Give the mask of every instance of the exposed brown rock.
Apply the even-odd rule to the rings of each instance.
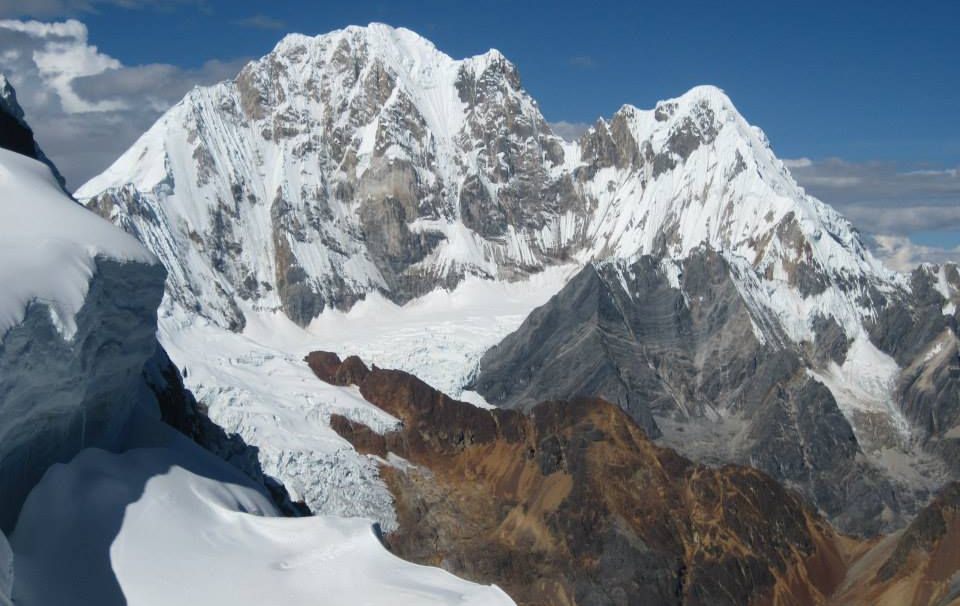
[[[383,464],[381,474],[395,498],[400,528],[385,538],[393,552],[412,561],[440,566],[476,581],[497,583],[521,605],[682,604],[826,604],[846,572],[849,544],[796,496],[759,471],[730,465],[719,469],[703,467],[651,442],[635,422],[618,407],[593,397],[541,403],[528,414],[505,410],[485,410],[451,399],[406,372],[377,369],[353,375],[364,398],[402,420],[401,428],[381,436],[363,425],[334,415],[331,426],[362,452],[386,457],[389,452],[413,464]],[[334,356],[317,352],[307,357],[318,376],[341,385],[347,372]]]
[[[336,354],[328,352],[312,352],[305,357],[305,361],[320,379],[332,384],[343,386],[360,384],[370,371],[358,356],[350,356],[342,361]]]

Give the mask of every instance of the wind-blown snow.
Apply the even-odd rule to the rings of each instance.
[[[442,570],[408,563],[388,553],[379,541],[369,520],[332,517],[282,518],[263,494],[244,485],[195,473],[196,462],[169,448],[138,448],[117,455],[94,449],[82,451],[70,464],[53,466],[29,497],[13,536],[18,580],[13,594],[18,606],[80,605],[115,606],[168,606],[172,604],[201,604],[205,606],[303,605],[354,606],[361,604],[405,606],[503,606],[514,604],[499,588],[466,582]]]
[[[32,302],[48,305],[53,320],[66,340],[76,332],[75,315],[83,305],[98,258],[154,264],[158,260],[134,238],[67,198],[46,164],[0,148],[0,286],[0,340],[14,326],[22,322],[27,308]]]

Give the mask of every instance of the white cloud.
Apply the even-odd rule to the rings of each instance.
[[[960,179],[955,168],[933,168],[894,162],[851,162],[836,158],[822,160],[785,162],[798,183],[807,189],[809,193],[832,205],[852,220],[864,231],[877,234],[908,235],[916,231],[935,230],[960,232]]]
[[[794,159],[783,159],[782,161],[785,166],[792,169],[797,168],[804,168],[812,166],[813,163],[811,159],[804,157]]]
[[[568,141],[575,141],[584,133],[589,129],[591,125],[586,123],[562,121],[548,123],[552,131],[558,136]]]
[[[72,81],[77,78],[101,73],[106,70],[122,67],[119,61],[99,52],[96,46],[91,46],[87,43],[88,33],[86,26],[79,21],[71,20],[60,23],[43,23],[34,21],[0,20],[0,29],[21,33],[38,42],[32,53],[32,60],[43,83],[56,93],[65,112],[76,113],[91,111],[115,111],[123,108],[119,101],[106,101],[91,103],[78,96],[72,89]]]
[[[873,251],[886,265],[894,270],[908,272],[922,263],[933,263],[940,264],[948,261],[955,262],[960,261],[960,246],[950,249],[939,248],[915,244],[908,237],[891,235],[876,235],[872,237]]]
[[[212,83],[232,77],[239,71],[243,61],[208,61],[199,68],[187,69],[167,64],[124,66],[121,61],[102,52],[89,42],[87,26],[75,20],[53,23],[33,21],[0,20],[0,50],[0,72],[7,76],[17,91],[19,100],[40,144],[66,177],[68,187],[75,188],[107,167],[168,108],[177,101],[194,85]]]
[[[954,168],[953,169],[935,170],[914,170],[901,173],[907,176],[941,176],[957,178],[958,176],[958,169]]]
[[[843,176],[835,175],[831,176],[821,175],[809,175],[804,178],[803,183],[806,187],[815,186],[822,186],[836,188],[849,188],[862,184],[862,178],[855,176]]]
[[[569,59],[569,62],[572,66],[583,69],[591,69],[596,67],[596,63],[594,59],[590,56],[586,55],[577,55],[579,56],[574,56]]]
[[[836,158],[818,160],[800,159],[783,161],[799,183],[813,195],[834,206],[866,234],[876,255],[897,270],[907,270],[923,262],[960,261],[960,180],[957,168],[932,167],[898,162],[852,162]],[[926,244],[917,244],[920,235]],[[933,246],[929,242],[936,242],[943,245]]]

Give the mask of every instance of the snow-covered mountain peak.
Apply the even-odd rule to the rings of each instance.
[[[24,113],[17,100],[15,90],[9,82],[4,74],[0,73],[0,107],[16,119],[21,121],[24,117]]]
[[[282,309],[302,325],[328,306],[346,307],[369,292],[379,291],[401,301],[473,274],[489,276],[543,266],[543,252],[517,235],[518,230],[547,228],[554,214],[543,209],[561,203],[553,192],[544,203],[529,201],[551,187],[548,167],[561,166],[565,153],[532,100],[522,89],[515,69],[497,50],[457,62],[411,31],[375,24],[364,28],[353,27],[316,37],[288,35],[266,56],[248,64],[233,81],[191,91],[110,168],[77,191],[88,204],[163,249],[169,265],[182,265],[184,258],[197,258],[190,271],[171,272],[171,292],[179,302],[229,327],[243,326],[238,300],[249,301],[259,309]]]
[[[704,244],[734,258],[768,285],[783,285],[802,298],[890,278],[845,219],[805,193],[774,154],[765,135],[742,117],[723,90],[703,85],[645,111],[627,104],[571,145],[553,135],[533,99],[522,89],[516,69],[498,50],[456,61],[412,31],[373,23],[316,36],[288,35],[268,55],[247,65],[235,80],[192,91],[106,172],[80,189],[77,196],[151,245],[171,268],[169,299],[234,330],[244,326],[244,309],[279,310],[304,326],[327,307],[346,308],[373,291],[400,303],[442,286],[451,287],[467,275],[514,279],[567,260],[633,259],[642,254],[665,254],[678,260]],[[812,318],[803,313],[791,335],[801,338]],[[864,315],[853,308],[839,315],[852,318]]]

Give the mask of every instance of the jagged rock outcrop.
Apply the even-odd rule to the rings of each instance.
[[[729,465],[713,468],[696,465],[673,451],[653,444],[638,425],[617,406],[593,398],[542,402],[525,413],[504,409],[484,410],[450,399],[408,373],[366,367],[361,360],[316,351],[306,360],[321,380],[356,385],[365,398],[401,420],[397,430],[381,434],[356,421],[334,416],[333,427],[359,450],[375,457],[397,502],[400,526],[384,538],[392,550],[416,561],[438,565],[468,577],[501,583],[519,604],[783,604],[948,606],[960,602],[960,552],[957,538],[960,527],[960,485],[951,482],[903,529],[868,542],[837,533],[796,495],[757,470]]]
[[[717,470],[697,465],[669,450],[655,446],[621,409],[602,400],[585,398],[540,403],[527,414],[506,410],[484,410],[452,400],[405,372],[363,367],[356,358],[343,362],[317,354],[310,361],[320,378],[355,382],[364,398],[403,421],[400,429],[381,435],[362,424],[335,416],[334,427],[360,450],[381,457],[381,470],[396,499],[400,528],[384,537],[392,550],[403,557],[443,567],[475,580],[496,581],[520,604],[823,604],[842,578],[846,566],[843,543],[826,522],[794,495],[757,470],[729,466]]]

